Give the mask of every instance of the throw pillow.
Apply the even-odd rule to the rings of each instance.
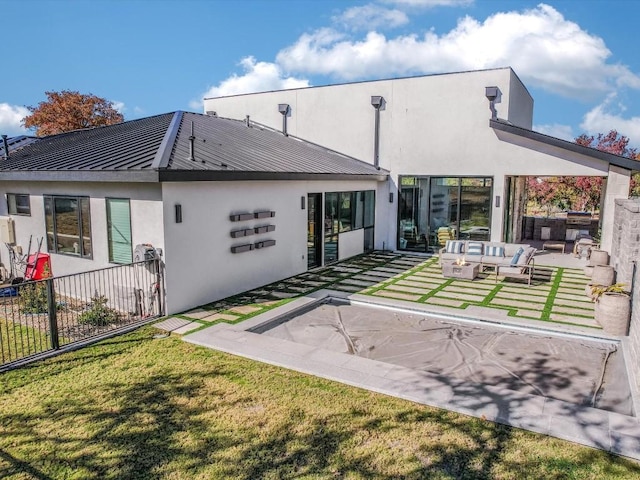
[[[504,257],[504,247],[500,246],[498,246],[486,245],[485,247],[484,254],[488,256],[493,256]]]
[[[531,257],[535,254],[536,250],[534,247],[529,247],[522,253],[517,263],[517,265],[527,265]]]
[[[513,257],[511,261],[511,265],[517,265],[518,262],[522,254],[523,254],[524,250],[521,246],[516,252]]]
[[[451,240],[447,240],[445,248],[446,253],[459,254],[462,252],[462,247],[464,242],[460,241]]]
[[[482,255],[483,251],[483,243],[481,242],[477,242],[469,241],[465,252],[468,255]]]

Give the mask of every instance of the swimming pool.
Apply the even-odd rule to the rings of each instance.
[[[525,394],[563,401],[579,406],[595,408],[631,416],[635,414],[624,359],[617,341],[580,335],[556,333],[523,327],[500,325],[460,318],[352,303],[342,299],[328,298],[323,301],[253,327],[249,331],[270,337],[400,366],[428,374],[448,383],[454,382],[469,389],[474,385],[487,385]]]

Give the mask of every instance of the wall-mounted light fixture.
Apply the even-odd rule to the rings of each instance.
[[[290,111],[290,106],[287,104],[278,104],[278,111],[282,114],[283,118],[282,129],[282,133],[286,136],[288,136],[287,121],[287,116],[289,115]]]
[[[176,204],[174,205],[175,215],[175,222],[178,223],[182,223],[182,208],[181,204]]]
[[[392,203],[393,203],[394,199],[394,195],[393,192],[390,192],[389,195],[389,202]]]
[[[382,96],[371,96],[371,104],[375,110],[374,137],[374,165],[376,169],[379,169],[379,142],[380,132],[379,134],[380,126],[380,110],[384,110],[386,102]]]
[[[304,210],[305,210],[306,206],[306,200],[305,196],[301,196],[301,209]]]
[[[498,195],[496,195],[495,200],[495,206],[496,208],[500,208],[501,204],[501,197]]]
[[[501,93],[500,89],[496,86],[485,87],[485,95],[489,102],[489,107],[492,115],[491,119],[496,120],[497,118],[497,111],[494,105],[501,102]]]

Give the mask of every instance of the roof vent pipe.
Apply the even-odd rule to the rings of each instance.
[[[497,111],[494,104],[501,102],[501,93],[500,89],[496,86],[485,87],[485,95],[489,102],[489,107],[492,115],[491,120],[497,120]]]
[[[5,159],[9,160],[9,150],[7,138],[7,135],[3,134],[2,137],[3,144],[5,156]]]
[[[287,117],[289,114],[290,110],[290,106],[287,104],[278,104],[278,111],[282,114],[283,118],[282,127],[282,133],[286,136],[288,136],[287,125]]]
[[[191,134],[189,137],[189,144],[190,148],[189,152],[189,156],[188,160],[195,161],[194,152],[194,143],[195,139],[194,132],[194,123],[192,120],[191,125]]]
[[[374,143],[374,165],[376,169],[380,169],[379,162],[379,132],[380,114],[380,110],[384,110],[386,102],[382,96],[371,96],[371,104],[375,109],[375,120]]]

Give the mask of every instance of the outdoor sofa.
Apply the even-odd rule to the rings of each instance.
[[[487,268],[495,269],[496,281],[499,275],[525,279],[530,286],[535,264],[534,259],[536,248],[526,244],[517,244],[501,242],[491,242],[467,240],[448,240],[439,253],[440,265],[444,262],[454,262],[459,259],[469,263],[477,263],[483,271]]]

